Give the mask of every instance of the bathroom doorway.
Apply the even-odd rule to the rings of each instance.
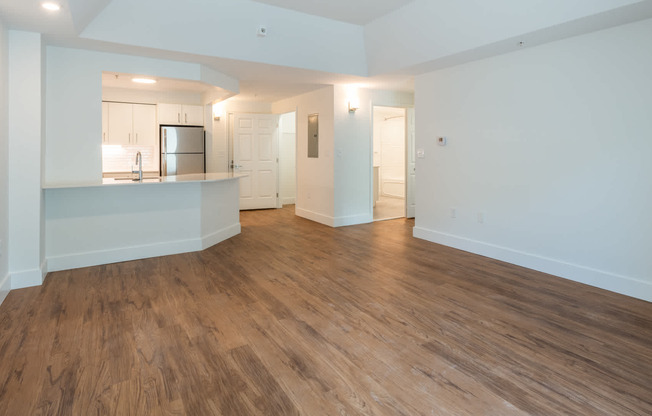
[[[373,220],[378,221],[406,217],[406,133],[407,129],[406,108],[374,106],[373,111]]]

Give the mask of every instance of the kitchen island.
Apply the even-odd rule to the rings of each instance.
[[[239,212],[239,186],[238,179],[244,175],[224,173],[170,176],[136,181],[105,178],[96,182],[69,184],[48,184],[43,186],[45,206],[45,253],[47,271],[54,271],[202,250],[240,233]]]

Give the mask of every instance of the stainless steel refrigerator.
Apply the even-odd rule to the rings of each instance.
[[[160,170],[161,176],[177,175],[199,173],[205,173],[205,137],[203,127],[169,126],[160,126],[161,154],[161,159]]]

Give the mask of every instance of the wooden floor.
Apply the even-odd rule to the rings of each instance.
[[[243,234],[202,252],[48,274],[44,286],[12,291],[0,308],[0,415],[438,415],[652,415],[652,304],[412,238],[412,222],[404,219],[333,229],[294,216],[290,209],[242,213]]]

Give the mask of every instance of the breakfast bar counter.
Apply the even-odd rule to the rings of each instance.
[[[48,271],[54,271],[202,250],[234,236],[240,233],[239,212],[239,178],[244,175],[225,173],[170,176],[134,181],[127,179],[105,178],[99,181],[73,184],[47,184],[43,186],[45,206],[45,251]]]

